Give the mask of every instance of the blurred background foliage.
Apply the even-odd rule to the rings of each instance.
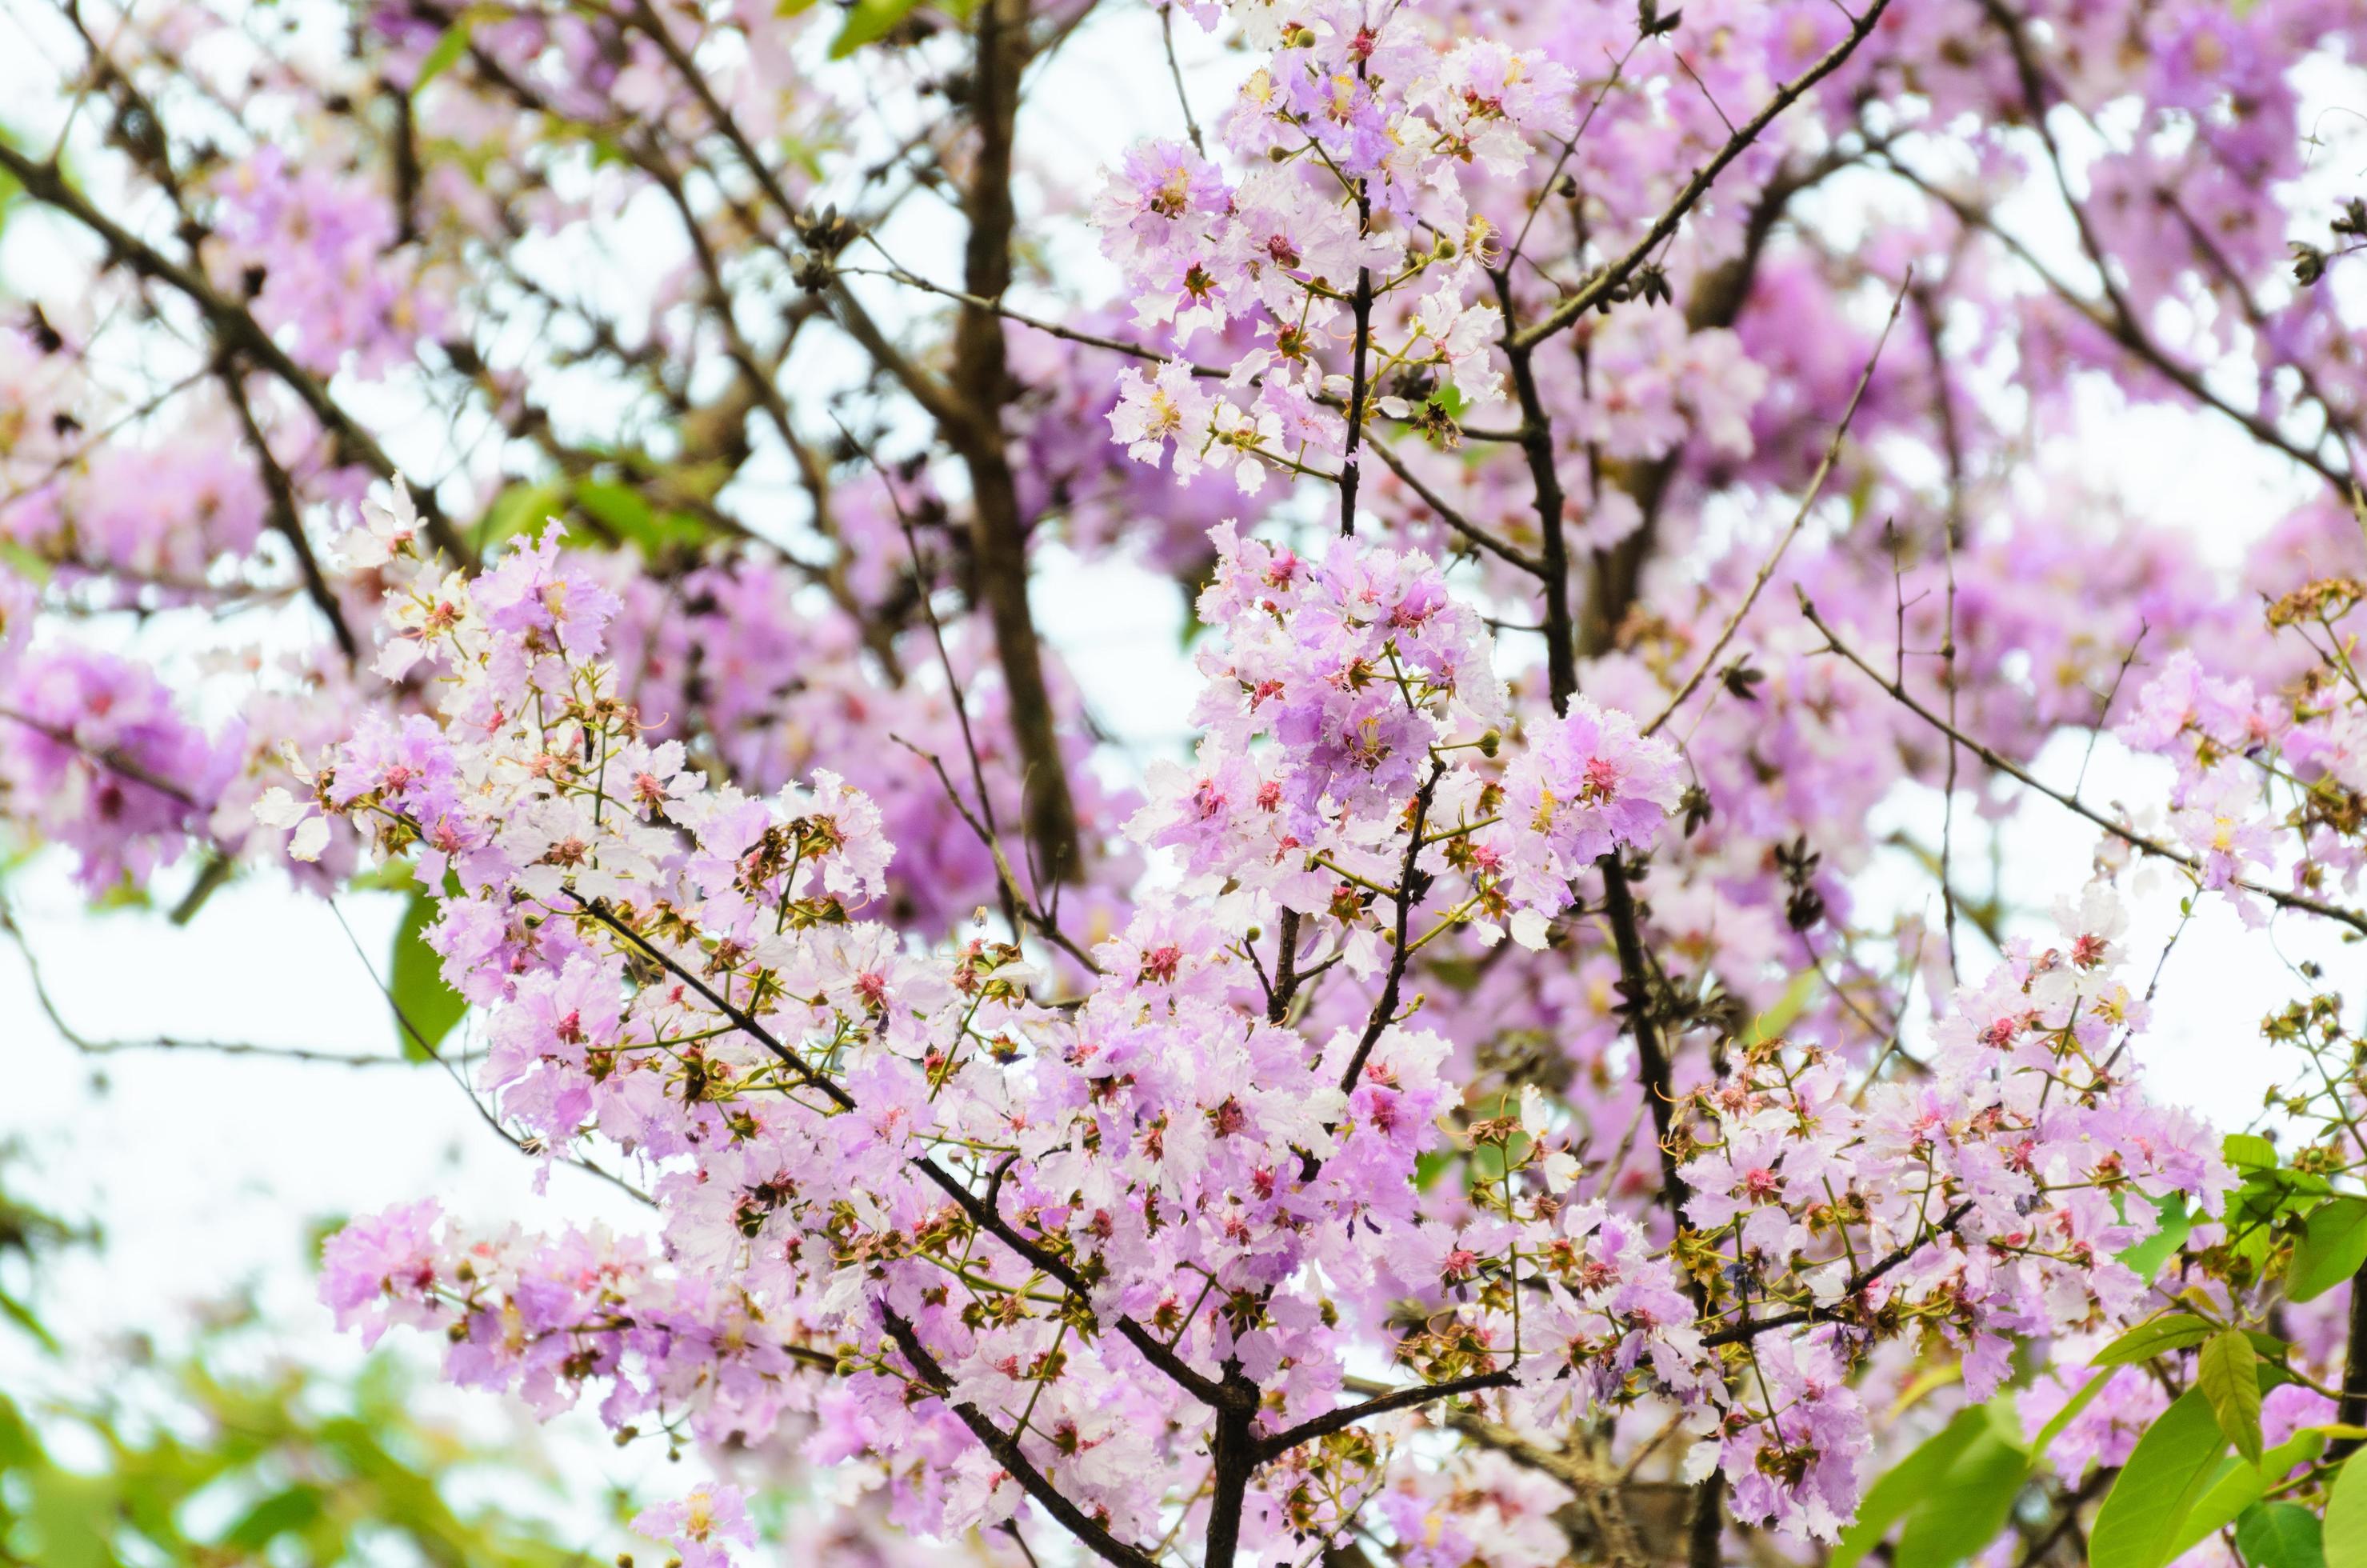
[[[423,1412],[425,1376],[385,1350],[346,1372],[309,1365],[280,1353],[272,1325],[241,1301],[189,1314],[187,1345],[166,1352],[145,1339],[90,1347],[43,1316],[43,1278],[67,1249],[104,1247],[98,1228],[51,1213],[21,1196],[20,1159],[0,1153],[0,1564],[61,1568],[209,1568],[428,1564],[440,1568],[549,1568],[613,1562],[631,1505],[620,1492],[592,1499],[572,1494],[531,1430],[494,1440]],[[569,1533],[611,1539],[604,1551]]]

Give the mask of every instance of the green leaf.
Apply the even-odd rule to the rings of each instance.
[[[504,489],[488,506],[475,530],[477,544],[481,547],[520,535],[533,535],[547,519],[565,506],[565,492],[557,484],[519,483]]]
[[[592,517],[626,538],[645,537],[654,529],[655,515],[649,502],[637,491],[627,485],[608,481],[588,480],[578,483],[573,493],[575,505]]]
[[[2345,1463],[2329,1488],[2324,1521],[2323,1546],[2327,1568],[2367,1568],[2367,1463],[2355,1453]]]
[[[1779,1037],[1800,1017],[1821,986],[1821,974],[1813,967],[1795,975],[1784,993],[1767,1011],[1754,1018],[1742,1039],[1744,1044],[1758,1044]]]
[[[2144,1279],[2155,1277],[2191,1233],[2195,1221],[2188,1212],[2184,1193],[2174,1193],[2157,1201],[2157,1228],[2152,1235],[2116,1255],[2118,1260]]]
[[[2203,1346],[2198,1361],[2197,1384],[2211,1406],[2220,1428],[2248,1463],[2258,1466],[2262,1459],[2260,1423],[2261,1394],[2259,1383],[2258,1357],[2251,1340],[2240,1330],[2228,1329],[2216,1334]]]
[[[2190,1391],[2172,1403],[2142,1436],[2100,1508],[2090,1540],[2090,1568],[2159,1568],[2169,1558],[2180,1527],[2212,1481],[2215,1466],[2227,1447],[2211,1406],[2199,1391]]]
[[[464,11],[447,28],[423,60],[411,89],[414,95],[456,62],[467,52],[479,15],[473,7]]]
[[[2279,1503],[2254,1506],[2237,1520],[2236,1534],[2237,1548],[2248,1568],[2327,1568],[2319,1520],[2308,1508],[2293,1503]]]
[[[2228,1164],[2241,1167],[2273,1168],[2279,1164],[2274,1147],[2267,1139],[2255,1134],[2233,1133],[2225,1136],[2223,1147],[2224,1157]]]
[[[436,907],[425,895],[415,893],[411,897],[395,937],[388,987],[393,1010],[399,1045],[406,1060],[425,1060],[467,1011],[467,1002],[445,985],[440,973],[441,957],[425,941],[424,933],[433,921]]]
[[[2029,1472],[2029,1454],[2023,1454],[2012,1424],[2012,1403],[1993,1402],[1963,1409],[1880,1478],[1858,1504],[1858,1518],[1840,1536],[1825,1568],[1855,1568],[1901,1518],[1908,1522],[1898,1539],[1898,1568],[1944,1568],[1979,1551],[1999,1530],[1995,1525],[1972,1540],[1965,1538],[1993,1510],[2001,1522]]]
[[[117,1561],[106,1536],[107,1523],[112,1516],[119,1494],[109,1477],[86,1477],[67,1470],[50,1468],[34,1476],[28,1518],[37,1544],[29,1559],[48,1568],[115,1568]]]
[[[396,857],[347,878],[348,889],[404,892],[419,886],[414,862]]]
[[[2016,1444],[2008,1440],[1991,1424],[1961,1453],[1909,1512],[1894,1555],[1894,1568],[1954,1568],[1996,1538],[2029,1474],[2028,1455]]]
[[[1920,1445],[1874,1483],[1860,1503],[1855,1521],[1844,1531],[1833,1550],[1826,1568],[1852,1568],[1881,1542],[1890,1528],[1937,1486],[1958,1459],[1989,1433],[1989,1416],[1976,1406],[1961,1411],[1947,1426]]]
[[[323,1497],[317,1486],[300,1484],[263,1498],[225,1534],[222,1544],[255,1552],[282,1535],[304,1529],[322,1515]]]
[[[43,1452],[39,1437],[14,1403],[5,1395],[0,1395],[0,1471],[31,1466],[41,1460]]]
[[[2298,1464],[2315,1460],[2326,1447],[2327,1437],[2320,1430],[2305,1429],[2267,1453],[2259,1468],[2230,1459],[2225,1461],[2173,1540],[2171,1557],[2178,1557],[2235,1519],[2261,1499],[2270,1483],[2282,1479]]]
[[[16,1324],[33,1338],[45,1349],[54,1354],[60,1350],[59,1343],[30,1308],[3,1289],[0,1289],[0,1316]]]
[[[2092,1358],[2092,1366],[2107,1367],[2142,1363],[2157,1356],[2191,1347],[2210,1338],[2216,1330],[2213,1324],[2192,1313],[2172,1312],[2143,1323],[2129,1330]]]
[[[847,10],[840,30],[830,46],[829,54],[833,60],[845,58],[858,49],[883,37],[917,8],[918,0],[856,0]]]
[[[2321,1204],[2308,1215],[2304,1234],[2295,1246],[2288,1274],[2287,1294],[2295,1302],[2310,1301],[2356,1275],[2367,1261],[2367,1199],[2341,1195]]]
[[[697,518],[676,512],[658,513],[639,492],[627,485],[608,481],[588,480],[578,483],[574,491],[574,505],[618,540],[640,547],[645,555],[653,555],[671,544],[694,547],[706,541],[711,531]]]

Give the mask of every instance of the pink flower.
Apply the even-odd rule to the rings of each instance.
[[[694,1488],[685,1497],[646,1508],[632,1520],[632,1529],[647,1537],[669,1540],[682,1558],[684,1568],[728,1568],[732,1560],[729,1545],[753,1547],[755,1543],[754,1527],[746,1511],[743,1494],[732,1485],[711,1483]]]

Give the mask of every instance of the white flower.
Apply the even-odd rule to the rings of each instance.
[[[362,506],[363,527],[350,533],[343,543],[345,564],[357,570],[385,565],[399,554],[415,554],[415,540],[419,527],[419,516],[403,483],[398,478],[391,483],[391,498],[388,503],[368,498]]]
[[[311,801],[299,800],[285,789],[275,786],[262,792],[251,809],[255,821],[266,826],[292,831],[287,848],[291,858],[308,862],[317,860],[329,840],[329,825],[325,818],[314,812]]]
[[[1158,467],[1166,442],[1175,442],[1174,468],[1180,477],[1187,477],[1199,467],[1197,449],[1205,436],[1214,398],[1198,388],[1188,365],[1177,359],[1161,364],[1154,377],[1132,367],[1120,374],[1120,403],[1107,415],[1115,439],[1126,445],[1130,458]]]

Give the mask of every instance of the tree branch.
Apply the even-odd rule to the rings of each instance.
[[[1659,714],[1639,732],[1647,737],[1657,733],[1698,687],[1734,637],[1811,511],[1834,465],[1912,282],[1911,267],[1894,301],[1880,335],[1795,516],[1754,578],[1741,603],[1738,606],[1702,660]]]
[[[889,1308],[881,1308],[884,1326],[912,1367],[1025,1490],[1084,1546],[1104,1561],[1127,1568],[1155,1568],[1156,1560],[1150,1554],[1121,1540],[1067,1497],[1027,1458],[1014,1437],[1003,1431],[974,1403],[954,1400],[950,1377],[922,1343],[912,1324]]]
[[[1514,333],[1507,341],[1507,348],[1529,349],[1566,328],[1606,301],[1675,230],[1727,166],[1761,136],[1769,126],[1813,86],[1840,67],[1875,28],[1890,0],[1872,0],[1845,36],[1806,71],[1780,87],[1756,115],[1740,126],[1705,165],[1701,167],[1636,245],[1532,325]]]
[[[603,924],[630,938],[649,957],[699,994],[741,1030],[764,1046],[844,1111],[856,1108],[857,1102],[839,1084],[815,1072],[760,1023],[717,994],[669,955],[618,920],[597,902],[585,902],[569,890],[570,900]],[[926,1156],[915,1157],[911,1164],[948,1196],[978,1225],[1083,1301],[1091,1299],[1083,1276],[1063,1257],[1021,1233],[957,1176]],[[1216,1381],[1198,1371],[1131,1317],[1118,1319],[1118,1332],[1156,1368],[1205,1403],[1220,1409],[1238,1402]]]
[[[964,303],[956,321],[952,385],[962,415],[945,430],[966,465],[972,488],[973,562],[978,595],[988,613],[1006,687],[1010,722],[1023,767],[1023,798],[1039,885],[1077,881],[1084,871],[1080,829],[1042,665],[1041,646],[1028,597],[1027,519],[1024,518],[1001,421],[1013,387],[1000,318],[994,310]],[[965,290],[981,301],[999,301],[1012,283],[1011,241],[1016,220],[1011,180],[1018,95],[1028,55],[1028,0],[983,0],[978,10],[974,112],[979,148],[965,202],[970,225],[965,246]]]
[[[1846,1281],[1840,1299],[1852,1298],[1905,1262],[1937,1235],[1950,1233],[1971,1211],[1975,1204],[1965,1200],[1944,1214],[1931,1234],[1903,1244]],[[1704,1345],[1713,1347],[1731,1343],[1747,1343],[1767,1330],[1818,1322],[1851,1322],[1851,1318],[1832,1309],[1814,1306],[1761,1319],[1751,1320],[1704,1335]]]
[[[2140,852],[2200,873],[2201,864],[2191,856],[2104,816],[2078,798],[2046,786],[2017,764],[1954,726],[1912,697],[1901,685],[1881,674],[1844,642],[1820,617],[1804,591],[1798,594],[1804,615],[1827,640],[1827,649],[1860,669],[1885,692],[1935,730],[1957,743],[1989,767],[2014,779],[2089,821]],[[2301,894],[2284,892],[2237,877],[2230,884],[2284,907],[2328,918],[2367,936],[2367,915]]]
[[[1266,1462],[1306,1442],[1343,1430],[1365,1419],[1469,1393],[1512,1386],[1517,1380],[1510,1369],[1467,1375],[1438,1383],[1400,1388],[1311,1418],[1260,1441],[1256,1449],[1260,1462]]]
[[[323,574],[306,535],[291,478],[270,449],[233,363],[226,358],[219,366],[219,374],[264,479],[275,528],[289,543],[308,596],[327,621],[348,665],[358,661],[359,644],[344,614],[344,608]]]
[[[221,344],[244,352],[254,362],[289,387],[344,450],[385,479],[402,481],[402,473],[373,436],[333,400],[322,380],[297,364],[246,310],[221,296],[194,267],[174,261],[105,214],[72,186],[53,165],[38,162],[0,140],[0,168],[14,177],[28,196],[69,216],[98,236],[111,256],[139,276],[163,282],[189,300],[206,319]],[[431,490],[410,487],[430,540],[458,563],[473,561],[473,554],[437,506]]]

